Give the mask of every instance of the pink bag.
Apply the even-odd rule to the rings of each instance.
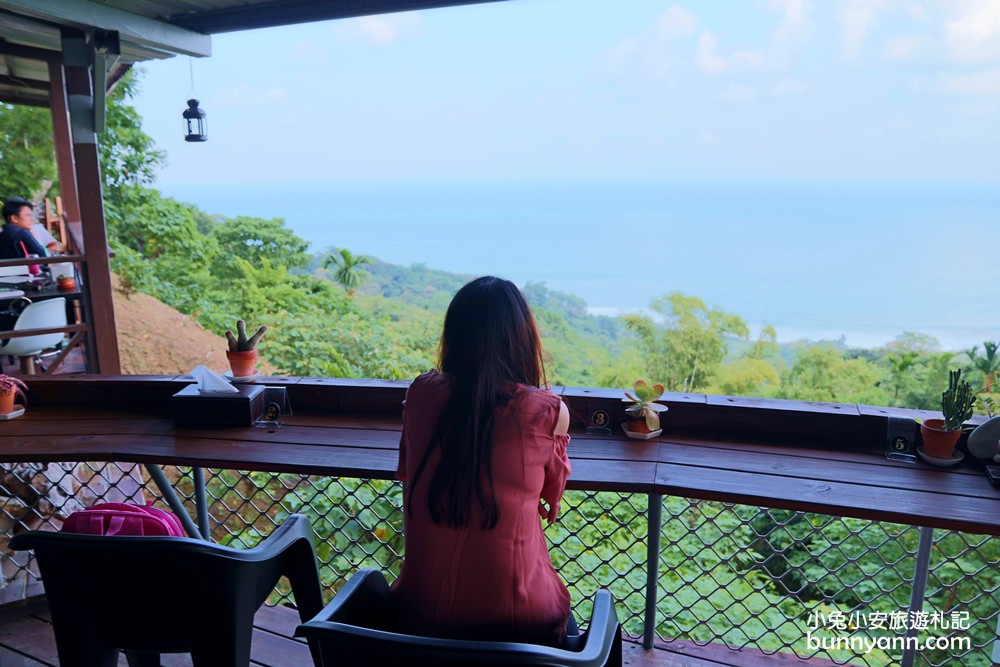
[[[72,513],[63,524],[62,531],[72,533],[111,536],[172,536],[183,537],[185,534],[179,518],[173,513],[149,506],[134,505],[122,503],[100,503],[80,511]]]

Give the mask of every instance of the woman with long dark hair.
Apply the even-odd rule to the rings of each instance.
[[[489,276],[472,281],[457,292],[447,311],[440,346],[440,369],[416,377],[406,396],[397,478],[408,483],[405,499],[405,556],[401,574],[392,589],[399,620],[409,631],[428,635],[559,644],[565,635],[570,612],[570,596],[551,563],[539,518],[554,522],[570,470],[567,453],[569,414],[561,400],[546,389],[541,346],[536,323],[520,291],[511,282]]]

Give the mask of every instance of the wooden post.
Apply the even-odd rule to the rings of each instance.
[[[59,237],[59,241],[63,244],[66,254],[71,254],[69,250],[71,246],[68,242],[65,223],[66,221],[62,198],[59,194],[55,197],[56,217],[57,225]]]
[[[63,215],[64,211],[74,225],[80,226],[80,213],[68,98],[66,88],[65,70],[62,61],[58,59],[49,59],[48,66],[50,85],[49,103],[52,121],[57,169],[61,195],[56,198],[56,213],[59,217],[58,224],[60,241],[69,254],[84,254],[84,249],[70,239]],[[85,354],[87,370],[94,373],[97,369],[93,361],[96,357],[95,346],[95,335],[91,334],[84,337],[82,348]],[[73,301],[76,312],[76,321],[89,321],[90,306],[80,302],[88,300],[87,292],[90,285],[82,284],[83,299]],[[81,320],[81,310],[87,314],[85,319]],[[81,273],[85,271],[85,266],[80,266]]]
[[[52,120],[57,168],[62,200],[70,220],[80,221],[80,213],[72,138],[70,132],[70,121],[63,64],[51,59],[48,64],[50,83],[50,108]],[[57,212],[61,209],[57,201]],[[60,240],[65,244],[66,238]]]
[[[93,44],[88,42],[84,33],[74,30],[64,30],[62,34],[63,63],[65,68],[65,90],[68,103],[80,218],[82,225],[83,254],[87,257],[84,268],[84,302],[87,321],[91,324],[93,335],[91,365],[94,372],[106,374],[120,374],[120,361],[113,304],[111,277],[103,205],[97,136],[94,130],[94,95],[91,72],[94,49]]]

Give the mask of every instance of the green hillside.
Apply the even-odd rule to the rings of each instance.
[[[121,80],[109,97],[108,130],[100,149],[109,244],[114,251],[113,266],[125,289],[146,293],[191,316],[212,332],[222,333],[239,318],[271,326],[261,350],[278,371],[289,375],[408,379],[433,366],[444,312],[453,294],[471,278],[419,264],[403,266],[353,254],[348,248],[332,248],[317,254],[280,219],[225,218],[164,196],[152,186],[157,168],[166,157],[141,129],[141,118],[127,102],[137,83],[132,73]],[[1000,366],[1000,355],[992,342],[959,353],[941,350],[936,340],[917,333],[906,333],[879,349],[847,349],[842,342],[778,344],[780,333],[769,327],[754,333],[739,316],[707,305],[694,294],[666,293],[649,305],[649,315],[593,316],[580,296],[548,289],[544,283],[530,282],[521,286],[536,315],[543,338],[551,384],[628,388],[639,377],[664,384],[669,392],[698,392],[937,409],[949,368],[963,368],[976,387],[990,393]],[[44,112],[0,108],[0,130],[34,136],[29,148],[14,141],[3,157],[14,163],[53,150]],[[23,193],[42,196],[57,178],[53,165],[43,160],[15,186]]]

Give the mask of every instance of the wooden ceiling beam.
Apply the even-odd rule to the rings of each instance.
[[[0,75],[0,85],[8,85],[31,89],[49,91],[49,82],[13,76]]]
[[[0,91],[0,102],[21,106],[29,106],[47,108],[49,107],[49,102],[47,96],[43,98],[26,97],[18,92],[10,92]]]
[[[0,37],[0,55],[4,55],[22,58],[44,62],[58,61],[60,56],[58,51],[32,47],[8,42]]]

